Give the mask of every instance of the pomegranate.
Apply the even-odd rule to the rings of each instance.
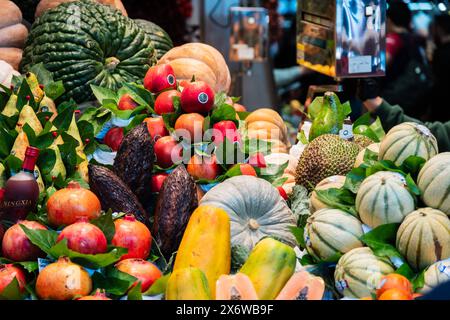
[[[24,272],[20,268],[15,266],[12,264],[3,264],[1,265],[0,266],[0,294],[4,293],[3,292],[13,280],[15,278],[17,279],[19,287],[19,290],[22,294],[25,290],[26,280]]]
[[[144,224],[136,220],[133,214],[127,214],[124,218],[118,219],[114,222],[115,226],[115,233],[112,242],[113,246],[128,248],[128,253],[122,256],[121,260],[132,258],[146,259],[150,254],[152,238],[150,231]]]
[[[198,155],[194,155],[190,160],[187,166],[187,170],[190,175],[196,180],[201,179],[212,180],[216,178],[220,172],[220,167],[217,163],[215,154],[210,157],[203,157]]]
[[[86,296],[83,297],[76,300],[111,300],[111,299],[107,297],[105,291],[100,289],[97,289],[94,295]]]
[[[157,141],[158,140],[162,137],[170,135],[169,134],[169,133],[165,126],[163,119],[161,117],[157,117],[153,118],[154,117],[149,117],[144,120],[144,122],[146,122],[149,133],[153,140],[153,141]]]
[[[236,124],[232,121],[226,120],[228,121],[221,121],[213,125],[213,132],[212,139],[214,143],[214,144],[219,145],[223,142],[225,138],[232,142],[238,142],[240,141],[240,137]]]
[[[249,164],[255,167],[262,168],[266,168],[267,166],[267,164],[265,160],[264,154],[260,152],[254,154],[249,157],[248,162]]]
[[[141,291],[143,292],[147,291],[154,282],[162,276],[162,272],[152,263],[142,259],[127,259],[123,260],[116,264],[116,268],[120,271],[132,275],[138,279],[133,286],[140,282],[141,284]]]
[[[94,225],[89,222],[88,218],[84,217],[80,217],[77,222],[66,227],[62,231],[57,238],[57,242],[61,241],[62,239],[66,239],[67,241],[68,248],[74,251],[84,254],[92,254],[105,253],[107,250],[107,240],[104,234],[101,229]]]
[[[124,128],[114,127],[108,131],[103,140],[106,145],[110,147],[113,151],[117,152],[124,138]]]
[[[166,173],[159,173],[154,175],[153,175],[151,179],[151,190],[153,193],[157,193],[161,190],[163,183],[167,177],[169,175]]]
[[[176,79],[173,68],[168,64],[164,64],[158,65],[152,67],[148,70],[144,79],[144,87],[151,92],[155,94],[167,89],[176,89],[177,87]]]
[[[92,281],[87,271],[80,266],[71,262],[69,258],[65,257],[60,257],[57,261],[48,265],[39,272],[36,283],[36,293],[39,298],[45,300],[72,300],[76,297],[89,295],[92,290]]]
[[[191,113],[187,114],[182,114],[177,120],[175,124],[176,135],[183,138],[183,140],[192,143],[201,142],[203,139],[203,133],[204,117],[197,113]]]
[[[72,181],[68,184],[67,188],[59,190],[50,197],[47,203],[48,220],[52,226],[56,226],[69,225],[76,222],[78,218],[84,216],[91,220],[99,217],[101,213],[101,205],[97,196],[89,190],[81,188],[81,186],[76,181]]]
[[[156,157],[156,162],[160,167],[165,168],[170,168],[173,164],[182,160],[182,154],[183,150],[181,145],[171,136],[161,137],[154,145],[154,150]]]
[[[120,99],[118,105],[118,109],[121,110],[134,110],[138,105],[132,98],[130,94],[124,94]]]
[[[32,244],[21,227],[21,224],[29,229],[36,230],[48,230],[45,226],[35,221],[19,220],[16,224],[10,227],[5,233],[2,243],[3,255],[7,258],[14,261],[33,261],[40,257],[44,257],[45,253],[38,247]]]
[[[173,102],[173,98],[176,97],[181,97],[181,93],[179,91],[175,90],[168,90],[170,91],[165,91],[160,94],[155,101],[154,108],[156,114],[161,115],[166,113],[170,113],[175,112],[175,108]]]
[[[209,85],[201,81],[196,82],[192,82],[186,85],[186,86],[181,94],[181,109],[187,113],[198,113],[205,114],[209,112],[212,108],[214,104],[215,94]]]
[[[257,177],[257,174],[254,168],[249,164],[240,164],[240,170],[242,175],[246,175],[253,176]]]

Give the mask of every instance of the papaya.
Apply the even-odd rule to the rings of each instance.
[[[203,271],[208,281],[212,296],[215,297],[216,282],[221,275],[230,273],[231,263],[230,221],[227,212],[222,209],[206,205],[199,207],[192,213],[182,239],[175,261],[174,270],[190,267],[196,267]]]
[[[208,284],[208,281],[205,275],[200,269],[189,267],[176,270],[171,274],[167,283],[165,294],[165,300],[211,300],[211,295]]]
[[[263,238],[254,248],[250,254],[248,259],[242,267],[240,271],[248,276],[252,282],[260,300],[271,300],[275,299],[293,274],[295,270],[296,262],[296,255],[293,248],[277,240],[270,238]]]
[[[258,300],[258,297],[252,282],[248,276],[242,273],[238,273],[234,275],[223,275],[218,278],[216,285],[216,300]]]
[[[325,284],[322,278],[312,275],[305,271],[301,271],[296,273],[292,276],[276,298],[276,300],[321,300],[323,296],[325,289]]]

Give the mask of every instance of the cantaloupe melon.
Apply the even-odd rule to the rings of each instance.
[[[356,159],[354,167],[356,168],[360,166],[364,163],[364,158],[367,150],[369,150],[373,152],[378,154],[380,149],[380,143],[374,143],[372,144],[360,151]]]
[[[424,203],[428,206],[440,210],[450,216],[450,152],[441,153],[428,160],[420,172],[418,178],[418,186],[421,192],[421,197]]]
[[[411,267],[418,271],[427,267],[438,261],[450,258],[450,220],[446,214],[438,210],[430,208],[421,208],[408,215],[400,226],[397,232],[396,245],[399,251],[407,260]]]
[[[406,215],[412,212],[415,208],[415,202],[413,197],[407,188],[406,180],[404,176],[398,173],[385,171],[381,171],[370,176],[363,181],[357,193],[356,200],[356,209],[359,214],[361,220],[367,225],[373,228],[377,227],[383,224],[394,223],[401,223]]]
[[[310,202],[310,212],[313,213],[316,211],[322,209],[330,207],[321,201],[320,201],[317,195],[316,190],[325,190],[333,188],[337,188],[338,189],[344,186],[346,178],[345,176],[337,175],[323,179],[317,186],[316,186],[314,191],[311,193]]]
[[[223,275],[218,278],[216,285],[216,300],[258,300],[258,297],[252,282],[248,276],[242,273],[238,273],[234,275]]]
[[[420,290],[421,293],[426,293],[430,291],[434,288],[442,284],[450,281],[450,259],[448,259],[443,261],[439,261],[430,266],[424,273],[424,286]]]
[[[321,260],[326,260],[334,256],[339,253],[345,253],[355,248],[364,246],[359,239],[364,234],[361,222],[355,217],[348,213],[338,209],[327,209],[318,210],[308,218],[305,230],[305,240],[307,251],[312,255]]]
[[[346,297],[357,298],[362,298],[370,296],[375,293],[378,284],[383,276],[395,272],[395,270],[389,259],[375,256],[372,250],[367,247],[360,247],[352,250],[342,256],[338,262],[334,274],[336,287],[341,294]]]
[[[438,150],[437,140],[428,128],[420,124],[412,122],[406,122],[392,128],[381,142],[379,154],[379,160],[392,160],[396,165],[400,165],[410,156],[418,156],[427,160],[439,153]]]
[[[323,279],[319,277],[312,275],[305,271],[301,271],[296,273],[291,277],[277,297],[276,300],[321,300],[323,296],[325,289],[325,284]]]

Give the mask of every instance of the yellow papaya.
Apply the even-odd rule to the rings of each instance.
[[[293,274],[295,270],[296,262],[296,255],[294,250],[289,246],[271,238],[265,238],[256,245],[250,254],[248,259],[242,267],[240,271],[248,276],[252,282],[260,300],[271,300],[275,299]]]
[[[198,268],[203,271],[208,281],[213,298],[215,295],[216,282],[221,275],[230,273],[231,259],[230,222],[228,214],[222,209],[206,205],[199,207],[192,213],[178,250],[174,266],[174,270],[190,267]]]
[[[211,300],[211,296],[208,284],[208,281],[205,275],[200,269],[188,267],[176,270],[171,274],[167,283],[165,294],[165,300]]]

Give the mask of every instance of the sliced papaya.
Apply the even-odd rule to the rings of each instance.
[[[325,286],[323,279],[319,277],[314,276],[305,271],[301,271],[296,273],[291,277],[277,297],[276,300],[321,300],[324,294]]]
[[[218,278],[216,285],[216,300],[258,300],[258,297],[252,282],[248,276],[242,273],[238,273],[234,275],[223,275]]]

